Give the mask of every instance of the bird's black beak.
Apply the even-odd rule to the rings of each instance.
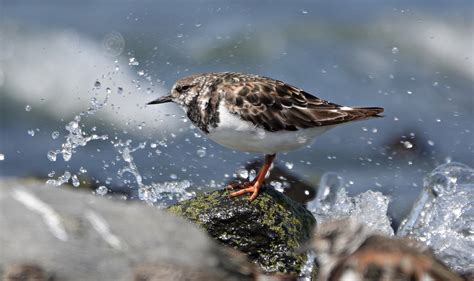
[[[160,104],[170,102],[172,102],[172,99],[170,95],[166,96],[160,97],[148,103],[147,104],[147,105]]]

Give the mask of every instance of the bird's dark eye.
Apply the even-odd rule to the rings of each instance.
[[[188,90],[192,87],[189,85],[181,85],[183,86],[179,85],[181,86],[176,86],[176,91],[179,92],[183,92]]]

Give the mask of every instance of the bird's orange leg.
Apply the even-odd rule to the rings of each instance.
[[[276,155],[274,154],[270,154],[272,155],[265,155],[265,160],[264,164],[253,181],[245,183],[244,183],[238,186],[242,188],[242,189],[238,191],[230,193],[230,197],[235,197],[240,196],[246,193],[252,193],[252,194],[249,199],[250,203],[251,202],[257,198],[259,190],[263,184],[266,175]]]
[[[255,177],[252,181],[244,182],[234,182],[227,185],[226,188],[227,190],[240,189],[244,189],[254,185],[263,169],[260,169]]]

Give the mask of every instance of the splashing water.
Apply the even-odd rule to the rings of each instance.
[[[71,174],[69,171],[65,171],[63,175],[59,176],[56,180],[52,179],[47,180],[46,183],[52,185],[56,186],[60,186],[65,183],[68,183],[71,178]]]
[[[69,133],[66,137],[66,142],[62,144],[60,149],[53,151],[48,152],[47,156],[50,161],[56,161],[58,155],[62,155],[64,161],[70,161],[73,155],[76,151],[75,149],[80,146],[86,146],[89,141],[96,140],[107,140],[109,136],[105,135],[100,135],[94,134],[88,135],[82,128],[80,122],[82,118],[81,116],[94,114],[100,109],[106,105],[109,95],[107,95],[103,102],[99,102],[95,97],[91,99],[91,106],[85,113],[83,112],[76,116],[65,127]]]
[[[343,187],[343,181],[342,177],[334,173],[327,173],[322,176],[316,197],[312,201],[308,203],[308,209],[315,217],[318,224],[334,220],[348,218],[353,218],[368,226],[372,231],[382,234],[391,236],[395,233],[390,225],[390,220],[387,214],[389,199],[379,192],[375,192],[370,190],[353,197],[348,196],[346,191]]]
[[[143,184],[143,179],[135,162],[132,154],[137,150],[146,148],[146,142],[141,143],[135,148],[131,147],[132,140],[123,141],[119,140],[112,143],[126,165],[126,166],[118,171],[119,178],[128,173],[132,175],[136,182],[138,187],[138,199],[145,201],[150,204],[156,205],[162,207],[166,206],[165,202],[171,202],[186,199],[195,196],[195,192],[188,191],[192,184],[189,180],[177,181],[177,177],[172,177],[173,181],[169,181],[161,183],[152,183],[149,185]],[[106,106],[112,90],[107,88],[105,97],[102,101],[95,97],[91,98],[90,103],[90,107],[85,111],[75,116],[65,127],[68,133],[66,136],[66,141],[62,143],[60,149],[50,151],[46,154],[50,161],[56,161],[60,154],[65,162],[70,161],[77,148],[86,146],[90,141],[97,140],[105,141],[109,138],[107,134],[100,135],[93,133],[97,128],[93,127],[90,133],[86,132],[82,124],[83,118],[96,114],[101,109]],[[66,170],[64,174],[55,179],[49,179],[46,183],[56,186],[71,182],[74,187],[78,187],[80,182],[77,176]],[[107,194],[107,187],[101,186],[95,193],[99,195],[103,195]],[[95,81],[94,86],[95,90],[101,89],[101,85],[100,81]],[[59,133],[55,130],[52,135],[52,139],[59,138]],[[78,174],[84,174],[88,171],[82,166]],[[160,146],[166,147],[167,145],[165,140],[158,142]],[[123,182],[131,188],[136,188],[136,186],[130,186],[129,181],[125,180]],[[198,154],[205,154],[204,147],[200,153],[198,150]],[[152,143],[150,147],[156,147],[156,144]],[[130,60],[134,64],[136,60]]]
[[[410,236],[430,246],[438,257],[455,271],[460,272],[474,272],[474,169],[459,163],[452,162],[438,167],[424,180],[424,187],[407,218],[402,222],[396,235],[403,236]]]
[[[150,185],[146,185],[143,183],[143,179],[134,160],[132,153],[140,149],[146,149],[146,142],[140,143],[136,148],[131,148],[132,140],[123,141],[119,140],[114,146],[122,157],[123,161],[126,161],[126,166],[118,171],[118,174],[121,178],[125,173],[129,173],[134,177],[138,187],[138,198],[151,204],[161,207],[167,207],[166,201],[179,201],[191,198],[196,195],[194,191],[188,191],[192,184],[189,180],[164,182],[162,183],[151,183]]]

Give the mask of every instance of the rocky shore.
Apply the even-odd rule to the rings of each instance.
[[[460,224],[467,220],[472,209],[474,170],[462,164],[452,163],[438,167],[425,180],[425,187],[412,211],[398,231],[397,235],[373,232],[371,224],[366,225],[370,232],[348,227],[349,223],[339,223],[333,236],[318,231],[324,228],[305,207],[270,187],[264,187],[256,201],[249,203],[247,197],[229,198],[227,190],[219,190],[202,194],[171,206],[164,210],[135,201],[126,201],[98,196],[65,186],[54,187],[35,180],[0,179],[0,276],[5,280],[134,280],[138,281],[165,280],[294,280],[301,277],[323,280],[331,272],[325,265],[335,266],[322,253],[328,249],[326,245],[348,245],[347,259],[337,261],[350,266],[363,256],[363,262],[370,266],[370,256],[393,254],[389,259],[399,256],[417,257],[425,261],[421,267],[412,264],[404,270],[410,274],[419,274],[419,269],[424,268],[428,272],[433,269],[457,280],[461,280],[452,270],[459,272],[467,280],[472,280],[471,260],[468,255],[472,253],[471,235],[467,224]],[[343,216],[371,215],[357,210],[370,201],[342,196],[343,203],[336,198],[334,204],[352,203]],[[455,210],[448,215],[458,214],[455,220],[444,220],[438,216],[447,210]],[[406,235],[423,243],[405,242]],[[319,196],[320,211],[328,209]],[[373,239],[384,242],[385,248],[378,242],[369,247]],[[307,251],[316,249],[316,257]],[[343,238],[344,244],[338,244],[338,237]],[[449,247],[440,248],[438,241]],[[427,232],[436,234],[426,238]],[[374,265],[383,264],[378,259]]]

